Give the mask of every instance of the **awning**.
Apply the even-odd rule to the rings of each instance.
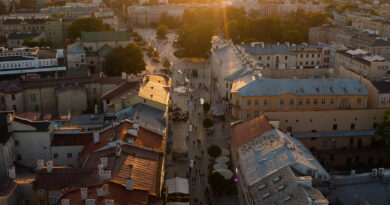
[[[167,178],[166,183],[168,190],[168,194],[179,193],[185,194],[189,194],[189,190],[188,179],[184,178],[175,177],[177,178],[168,179]]]

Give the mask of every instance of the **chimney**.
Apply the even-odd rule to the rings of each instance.
[[[126,72],[122,72],[121,74],[121,78],[122,80],[126,80],[127,79],[127,75]]]
[[[99,132],[98,131],[94,131],[96,132],[93,132],[93,140],[95,144],[99,142],[100,140]]]
[[[100,181],[103,181],[111,179],[111,171],[106,171],[102,170],[104,171],[99,171],[99,175]]]
[[[100,197],[108,195],[108,184],[103,184],[102,187],[100,187],[96,189],[97,193],[97,196]]]
[[[121,148],[119,142],[118,145],[116,147],[116,157],[120,157],[121,153]]]
[[[62,199],[61,201],[61,205],[69,205],[70,204],[69,199]]]
[[[44,160],[42,159],[38,159],[37,162],[37,170],[42,170],[44,166]]]
[[[126,178],[125,181],[126,185],[126,189],[129,190],[133,190],[133,183],[132,178]]]
[[[53,161],[49,160],[48,162],[47,160],[47,166],[46,164],[47,172],[50,173],[51,173],[53,169]]]
[[[8,172],[9,176],[9,177],[11,180],[16,178],[16,175],[15,166],[11,166],[9,169],[9,174]]]
[[[95,199],[86,199],[85,203],[86,202],[85,204],[88,205],[95,205]]]
[[[114,205],[114,200],[112,199],[105,199],[105,203],[103,204],[108,205]]]
[[[132,173],[133,165],[129,164],[128,169],[129,167],[129,173],[128,178],[125,179],[126,187],[127,190],[133,190],[133,182],[131,177]]]
[[[103,166],[103,168],[106,168],[108,164],[108,158],[106,157],[101,157],[100,160],[100,162]]]
[[[88,197],[88,188],[83,188],[83,186],[80,190],[81,196],[81,200],[86,200]]]

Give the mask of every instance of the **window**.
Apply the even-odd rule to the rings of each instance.
[[[287,127],[287,132],[291,133],[292,131],[292,127],[290,126]]]
[[[350,129],[353,130],[355,129],[355,124],[353,122],[350,126]]]
[[[239,100],[237,98],[236,103],[236,105],[239,105]]]
[[[36,105],[34,107],[35,112],[38,112],[39,111],[39,107],[40,106]]]
[[[318,104],[318,99],[314,99],[313,104],[316,105]]]
[[[247,112],[246,117],[248,119],[252,118],[251,117],[251,113],[249,112]]]
[[[58,159],[58,153],[54,153],[53,156],[54,159]]]
[[[349,142],[349,146],[353,146],[354,142],[354,138],[352,137],[350,137]]]
[[[278,188],[279,192],[280,191],[284,190],[285,186],[284,185],[280,185]]]
[[[36,95],[34,94],[30,94],[30,97],[31,101],[35,101],[36,99]]]
[[[263,57],[259,56],[259,60],[263,59],[261,58]]]
[[[311,137],[311,139],[310,137],[311,141],[315,141],[316,139],[316,137]]]
[[[15,95],[12,95],[12,100],[15,100]]]
[[[15,146],[21,145],[20,144],[19,140],[15,140],[14,142]]]
[[[333,130],[337,130],[338,126],[337,124],[333,124]]]
[[[332,138],[332,147],[335,148],[336,146],[336,139],[334,138]]]
[[[230,87],[229,86],[229,85],[226,81],[226,88]]]
[[[331,98],[330,100],[330,104],[334,104],[334,98]]]
[[[247,106],[251,106],[251,100],[247,100]]]
[[[280,105],[284,105],[284,99],[280,99]]]
[[[22,160],[21,155],[19,154],[16,155],[17,160]]]
[[[266,105],[267,107],[268,101],[267,103],[267,99],[264,99],[264,103],[263,101],[265,107]]]
[[[303,102],[302,99],[298,99],[298,105],[302,105]]]
[[[45,205],[44,200],[39,200],[39,205],[44,205],[44,203]]]
[[[289,59],[288,58],[288,56],[285,56],[285,60]]]
[[[96,88],[93,88],[93,92],[96,96],[97,91]]]
[[[14,105],[12,106],[14,111],[16,112],[17,111],[17,107],[18,106]]]
[[[381,98],[381,104],[383,104],[384,105],[386,101],[386,99],[385,98]]]
[[[70,158],[72,158],[72,153],[67,153],[67,157]]]
[[[322,99],[321,104],[324,105],[326,104],[326,99]]]
[[[24,205],[29,205],[29,203],[30,205],[29,200],[24,200]]]
[[[342,100],[342,104],[345,105],[349,104],[348,103],[348,98],[343,98]]]
[[[57,203],[57,196],[54,194],[50,194],[50,203]]]
[[[357,104],[360,105],[361,105],[361,98],[358,98],[357,100]]]
[[[270,60],[270,56],[267,56],[267,60]]]
[[[259,105],[259,100],[257,99],[256,98],[255,103],[256,106]]]
[[[256,118],[260,116],[260,112],[259,111],[255,111],[254,114],[255,116],[254,117]]]
[[[294,105],[294,100],[292,99],[290,99],[290,105]]]
[[[324,147],[324,149],[327,145],[327,141],[328,140],[324,139],[322,141],[322,147]]]
[[[330,161],[334,161],[334,155],[333,152],[330,156]]]
[[[309,105],[310,103],[310,99],[306,99],[306,105]]]

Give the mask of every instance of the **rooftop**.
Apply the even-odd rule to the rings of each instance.
[[[88,158],[84,166],[86,168],[96,168],[100,162],[100,157],[107,157],[108,161],[108,164],[105,170],[111,170],[111,181],[125,186],[125,178],[131,177],[133,181],[133,185],[134,189],[144,190],[149,191],[149,195],[160,196],[162,163],[162,153],[152,150],[146,149],[132,145],[122,145],[120,158],[115,156],[116,150],[116,146],[106,149],[91,153]]]
[[[103,94],[101,98],[104,100],[109,100],[109,102],[108,106],[110,106],[116,104],[120,102],[122,98],[126,98],[131,97],[137,94],[138,90],[139,84],[138,82],[134,82],[126,81],[115,87],[110,90],[109,90],[104,93]]]
[[[43,35],[40,33],[12,33],[8,35],[8,39],[20,39],[33,38]]]
[[[145,75],[143,82],[140,87],[138,94],[140,97],[159,103],[164,105],[168,105],[170,90],[170,79],[168,79],[164,76],[154,75],[147,75],[146,77]]]
[[[128,31],[97,31],[95,32],[82,32],[82,42],[89,42],[108,41],[130,41],[130,33],[129,35]]]
[[[379,94],[388,93],[390,93],[390,82],[380,81],[371,81],[371,82],[375,87],[378,90]]]
[[[21,118],[16,116],[14,119],[14,122],[17,122],[22,124],[27,125],[33,128],[38,132],[45,132],[49,131],[49,127],[51,123],[52,122],[46,121],[32,121],[27,119]]]
[[[299,52],[303,49],[307,50],[308,49],[315,49],[315,50],[324,48],[328,47],[332,47],[332,44],[313,44],[309,45],[305,44],[306,45],[302,44],[297,45],[293,44],[292,45],[286,44],[266,44],[258,43],[254,42],[256,43],[246,44],[240,45],[244,50],[247,53],[254,55],[260,55],[281,54],[294,54]]]
[[[120,205],[127,205],[129,204],[140,205],[142,204],[149,205],[153,203],[148,203],[153,201],[152,196],[149,196],[149,192],[145,190],[136,190],[138,189],[131,190],[127,190],[126,187],[111,181],[106,182],[87,186],[88,191],[87,195],[89,199],[95,199],[95,204],[99,205],[103,205],[106,199],[110,199],[114,200],[114,203]],[[80,189],[74,189],[69,191],[62,195],[59,201],[62,199],[69,199],[69,204],[76,205],[84,205],[86,201],[81,199],[81,194]],[[107,195],[101,196],[97,196],[97,189],[103,186],[104,184],[108,184],[108,191]]]
[[[368,95],[366,88],[362,84],[359,79],[340,79],[342,78],[334,79],[274,79],[258,78],[254,78],[254,80],[244,85],[233,84],[232,92],[236,92],[241,96],[275,96],[282,95],[288,93],[299,95]]]

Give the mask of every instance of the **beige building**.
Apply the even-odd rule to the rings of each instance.
[[[88,108],[92,110],[95,105],[101,106],[101,102],[100,99],[101,93],[113,87],[122,82],[121,78],[113,77],[106,77],[99,73],[78,77],[39,78],[26,78],[23,80],[15,79],[17,80],[2,81],[3,86],[0,92],[0,105],[6,110],[13,110],[17,113],[32,112],[39,112],[45,114],[49,113],[54,114],[65,115],[69,112],[73,114],[80,114]]]
[[[354,50],[339,50],[336,54],[335,60],[335,64],[336,68],[343,67],[363,77],[373,81],[378,81],[383,80],[387,73],[390,69],[390,62],[384,58],[380,56],[376,55],[370,55],[367,51],[359,49]]]
[[[232,91],[233,98],[232,113],[233,117],[237,119],[251,119],[260,116],[263,112],[272,111],[303,110],[323,110],[346,109],[361,109],[367,107],[368,92],[358,79],[267,79],[254,76],[253,80],[247,83],[239,81],[233,84]]]

